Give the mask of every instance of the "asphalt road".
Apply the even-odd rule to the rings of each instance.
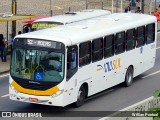
[[[156,62],[154,68],[151,69],[139,76],[135,78],[133,83],[132,86],[128,87],[124,87],[121,85],[116,86],[105,91],[95,95],[91,97],[86,101],[84,105],[78,108],[75,108],[71,105],[64,107],[65,108],[59,107],[49,106],[39,105],[27,103],[19,102],[15,101],[11,101],[8,96],[8,87],[9,89],[8,82],[8,76],[4,77],[0,77],[0,111],[34,111],[32,110],[39,111],[43,111],[47,114],[50,115],[54,113],[47,113],[49,111],[56,110],[54,111],[59,111],[59,115],[63,116],[54,118],[56,120],[61,120],[64,115],[66,115],[67,111],[117,111],[136,103],[147,98],[151,96],[155,90],[160,89],[160,60],[160,34],[158,34],[157,49]],[[96,120],[101,117],[97,117],[92,118],[88,117],[83,117],[84,120],[91,120],[95,119]],[[66,117],[63,119],[68,120],[75,120],[75,119],[75,117],[69,118],[71,117]],[[76,120],[81,120],[83,119],[79,116]],[[53,120],[53,118],[46,118],[46,120],[52,119]],[[98,112],[96,113],[97,112],[93,113],[98,115]],[[152,75],[151,76],[152,73],[157,73]],[[37,118],[33,119],[37,120]]]

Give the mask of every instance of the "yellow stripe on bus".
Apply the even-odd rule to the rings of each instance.
[[[98,68],[97,71],[102,70],[102,68]]]
[[[54,87],[44,91],[38,90],[32,90],[24,88],[19,85],[14,81],[13,81],[11,85],[19,92],[27,94],[35,95],[40,96],[49,96],[53,94],[54,93],[59,91],[59,88],[56,86],[54,86]]]

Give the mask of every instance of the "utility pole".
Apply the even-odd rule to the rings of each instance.
[[[157,0],[155,0],[155,9],[157,8],[157,4],[156,6]]]
[[[113,0],[112,1],[112,14],[113,12],[113,6],[114,8],[113,4]]]
[[[12,14],[15,15],[17,14],[17,4],[16,0],[12,0]],[[16,36],[16,21],[12,21],[12,35],[15,36]]]
[[[141,3],[142,7],[141,5],[142,11],[143,14],[144,12],[144,4],[145,6],[144,0],[142,0],[142,5]]]
[[[116,12],[118,12],[118,0],[116,0]]]
[[[50,14],[52,17],[52,1],[50,0]]]
[[[86,0],[86,9],[88,9],[88,1]]]

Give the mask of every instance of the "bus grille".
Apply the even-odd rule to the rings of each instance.
[[[46,90],[51,88],[55,86],[51,85],[43,85],[31,84],[19,82],[17,82],[20,86],[27,89],[36,90]]]

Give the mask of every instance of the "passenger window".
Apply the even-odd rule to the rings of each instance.
[[[145,43],[145,26],[140,26],[142,27],[138,27],[136,33],[137,37],[136,41],[137,39],[137,46],[135,47],[140,47],[144,45]]]
[[[91,42],[89,41],[90,42],[85,42],[80,44],[79,47],[79,65],[80,67],[84,65],[89,64],[91,61]]]
[[[119,54],[125,51],[125,32],[121,32],[116,34],[115,45],[115,54]]]
[[[127,51],[130,50],[134,49],[137,43],[136,42],[135,29],[130,29],[132,30],[127,30],[126,35],[126,49]]]
[[[146,42],[147,44],[151,43],[155,41],[155,24],[153,22],[152,24],[148,24],[146,27]]]
[[[67,56],[67,79],[71,78],[77,71],[78,69],[78,62],[77,57],[78,59],[78,52],[77,54],[78,49],[76,45],[68,47]]]
[[[103,57],[103,38],[98,38],[100,39],[96,39],[92,41],[92,61],[94,62],[102,59]]]
[[[104,39],[104,56],[105,58],[110,57],[114,55],[114,35],[108,35],[110,36],[106,36]]]

